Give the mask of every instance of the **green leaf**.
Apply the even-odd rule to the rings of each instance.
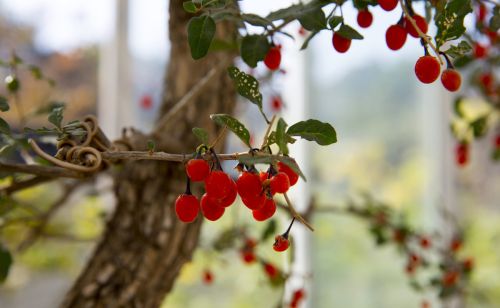
[[[155,146],[156,148],[155,142],[152,140],[148,140],[147,143],[147,148],[150,153],[153,153],[155,150]]]
[[[296,4],[280,10],[272,12],[268,15],[266,17],[267,20],[271,20],[274,21],[284,19],[294,18],[300,14],[301,10],[305,9],[304,8],[304,6],[301,2],[300,4]]]
[[[463,118],[465,114],[464,115],[463,106],[463,101],[464,103],[463,97],[457,97],[454,102],[454,111],[457,116],[461,118]]]
[[[301,50],[303,50],[307,48],[309,43],[313,37],[314,38],[320,31],[314,31],[309,34],[309,35],[305,40],[301,47]]]
[[[287,143],[287,136],[286,131],[287,125],[283,118],[280,118],[277,123],[276,132],[275,137],[276,135],[276,144],[277,144],[279,148],[281,153],[288,155],[289,153]]]
[[[262,110],[262,95],[259,91],[259,84],[257,80],[252,76],[241,71],[235,67],[229,67],[228,71],[230,78],[233,80],[237,90],[240,95],[248,99],[253,103],[258,106],[259,109]]]
[[[470,52],[472,48],[469,44],[469,43],[465,41],[460,41],[457,45],[453,45],[447,50],[445,52],[447,55],[453,58],[458,58],[463,56],[469,52]]]
[[[43,78],[43,76],[42,72],[40,68],[34,65],[30,65],[28,68],[34,78],[39,80]]]
[[[42,106],[34,111],[34,114],[37,115],[47,114],[51,112],[56,108],[61,107],[65,107],[65,102],[53,101],[48,104],[43,106]]]
[[[493,10],[493,14],[491,18],[489,24],[489,28],[492,29],[490,30],[495,32],[498,31],[500,28],[500,6],[496,5]]]
[[[196,13],[198,9],[194,3],[190,1],[186,1],[184,2],[183,3],[183,8],[186,12],[191,13]]]
[[[457,58],[453,61],[453,65],[457,68],[462,68],[473,62],[474,59],[470,56],[465,56]]]
[[[343,17],[341,16],[333,16],[328,20],[329,26],[330,24],[330,29],[332,30],[338,26],[339,24],[343,22]]]
[[[342,24],[338,31],[336,31],[338,34],[345,38],[347,38],[353,40],[359,40],[363,39],[363,36],[361,34],[351,27],[347,25],[343,24]]]
[[[7,135],[9,135],[11,134],[11,130],[9,125],[4,119],[0,118],[0,133]]]
[[[265,18],[255,14],[241,14],[241,18],[246,22],[250,24],[255,26],[266,27],[274,27],[273,22]]]
[[[10,108],[10,107],[7,100],[4,96],[0,96],[0,111],[4,112],[9,110]]]
[[[213,114],[209,116],[215,123],[221,126],[225,126],[229,129],[235,134],[250,148],[250,134],[247,128],[240,122],[236,119],[226,114]]]
[[[243,60],[251,67],[256,67],[258,62],[264,59],[270,47],[269,43],[266,36],[260,35],[248,35],[243,38],[241,45],[241,55]]]
[[[324,13],[321,7],[312,7],[304,10],[298,18],[298,20],[302,26],[306,29],[310,31],[318,31],[326,28],[326,18]]]
[[[275,219],[271,219],[267,224],[265,228],[262,233],[261,238],[261,242],[265,241],[275,234],[277,229],[277,223]]]
[[[470,123],[470,126],[472,129],[474,137],[478,138],[483,136],[486,134],[487,130],[487,116],[482,116],[478,118]]]
[[[0,243],[0,282],[4,282],[5,281],[7,277],[13,261],[11,253]]]
[[[205,56],[208,51],[216,30],[216,25],[214,20],[209,16],[192,17],[188,24],[188,40],[191,52],[193,59],[199,59]]]
[[[450,40],[458,39],[464,33],[466,29],[463,24],[465,16],[472,11],[471,2],[470,0],[449,0],[443,10],[437,13],[435,17],[436,27],[437,25],[438,30],[435,38],[438,48],[446,42]]]
[[[306,181],[305,175],[303,174],[298,165],[293,158],[286,156],[276,156],[278,155],[270,156],[264,156],[247,154],[243,154],[238,156],[238,161],[242,163],[247,165],[264,164],[276,164],[278,160],[288,166],[305,181]]]
[[[287,134],[294,136],[298,136],[304,139],[317,142],[320,145],[328,145],[337,142],[336,131],[329,123],[325,123],[314,119],[310,119],[308,120],[299,122],[295,124],[288,128]]]
[[[61,128],[61,123],[63,119],[63,114],[64,106],[60,106],[53,108],[48,117],[48,121],[58,128]]]
[[[205,129],[196,127],[192,128],[192,130],[194,134],[198,139],[202,143],[205,145],[208,145],[209,141],[209,137],[208,133]]]

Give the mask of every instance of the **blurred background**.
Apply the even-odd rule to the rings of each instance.
[[[335,53],[331,45],[331,34],[325,31],[314,39],[307,50],[299,52],[302,38],[293,41],[283,36],[278,38],[283,47],[283,71],[262,87],[265,109],[269,114],[281,112],[289,123],[313,117],[330,123],[336,128],[339,143],[323,148],[298,142],[291,149],[309,180],[293,189],[293,197],[299,208],[306,206],[312,195],[320,205],[340,205],[353,196],[366,193],[404,212],[415,228],[447,232],[451,223],[442,217],[440,208],[452,212],[466,231],[467,243],[464,252],[474,256],[478,267],[471,278],[478,295],[469,297],[469,307],[498,307],[500,300],[500,167],[490,159],[490,137],[472,147],[471,163],[464,168],[456,167],[454,155],[455,141],[449,131],[454,97],[443,90],[440,84],[421,85],[413,75],[413,64],[422,53],[419,40],[409,38],[401,51],[393,52],[385,45],[385,29],[399,20],[401,11],[385,12],[375,7],[373,26],[361,31],[366,40],[353,42],[348,54]],[[113,0],[0,0],[0,58],[7,59],[13,50],[26,62],[37,65],[57,83],[54,89],[33,80],[24,82],[23,103],[31,109],[48,100],[67,102],[66,119],[73,120],[90,113],[97,114],[101,125],[110,138],[118,137],[123,126],[132,126],[146,131],[151,128],[160,104],[164,70],[169,58],[167,1]],[[423,296],[414,292],[408,284],[404,271],[405,263],[391,247],[378,248],[370,237],[365,223],[344,215],[323,214],[314,216],[315,233],[310,233],[297,226],[293,231],[297,253],[293,268],[296,275],[288,287],[306,286],[306,307],[418,307]],[[38,242],[18,256],[8,281],[0,288],[0,307],[55,307],[82,267],[103,227],[103,222],[114,206],[110,180],[102,177],[97,184],[83,187],[68,203],[50,226],[53,230],[70,231],[78,240],[50,238]],[[169,307],[270,307],[282,297],[282,291],[261,283],[266,279],[259,267],[243,265],[235,254],[216,256],[202,246],[191,263],[184,268],[174,290],[164,302]],[[43,209],[59,197],[65,188],[57,184],[48,184],[21,192],[19,199]],[[204,223],[202,244],[224,228],[245,219],[256,235],[264,226],[251,221],[232,206],[233,215],[226,215],[219,224]],[[241,103],[237,112],[258,141],[265,127],[254,107]],[[286,6],[290,1],[254,1],[241,2],[243,11],[262,14]],[[289,256],[277,256],[268,246],[259,248],[259,253],[283,265]],[[215,281],[210,287],[202,283],[201,274],[207,267],[214,273]],[[351,7],[343,12],[348,24],[356,25],[356,10]],[[483,107],[480,97],[471,92],[472,114]],[[20,235],[16,228],[3,230],[7,241],[15,241]],[[27,124],[31,127],[44,125],[46,117],[40,117]],[[242,146],[235,140],[231,140],[228,151],[237,151]],[[299,30],[299,24],[292,24],[288,29],[294,36]],[[267,70],[259,65],[254,74],[264,76]],[[428,294],[430,302],[437,301]]]

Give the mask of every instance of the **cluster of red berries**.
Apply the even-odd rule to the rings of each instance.
[[[461,75],[453,67],[446,55],[444,55],[447,62],[447,68],[441,73],[441,68],[440,64],[437,58],[427,54],[418,59],[415,65],[415,73],[417,77],[422,83],[429,84],[434,82],[439,76],[441,74],[441,81],[443,85],[448,91],[455,92],[460,88],[461,84]]]
[[[273,45],[268,51],[264,59],[264,63],[268,68],[269,70],[273,71],[277,70],[280,66],[281,60],[281,45],[275,46]]]
[[[386,34],[386,43],[389,48],[390,49],[395,51],[401,49],[404,45],[406,41],[408,34],[415,38],[419,38],[419,34],[416,28],[413,24],[408,17],[401,17],[398,23],[392,25],[387,29]],[[424,17],[417,14],[413,14],[412,18],[420,31],[424,34],[426,34],[428,30],[428,25]]]
[[[290,167],[278,161],[277,170],[272,166],[270,166],[268,172],[259,172],[252,166],[245,171],[240,165],[242,171],[236,182],[226,173],[222,171],[219,163],[219,170],[211,170],[209,163],[205,160],[201,158],[195,158],[188,161],[186,165],[186,171],[188,178],[186,192],[178,197],[175,203],[176,214],[181,221],[188,223],[195,220],[200,210],[205,218],[211,221],[215,221],[222,217],[226,208],[233,204],[239,194],[244,205],[251,210],[255,220],[260,221],[264,221],[272,217],[276,211],[276,204],[272,197],[278,193],[286,193],[290,187],[294,185],[298,180],[298,176]],[[205,192],[200,201],[195,196],[191,194],[190,187],[190,181],[197,182],[204,181]]]
[[[299,288],[301,289],[298,289],[293,292],[291,300],[289,306],[291,308],[295,308],[299,307],[300,303],[304,300],[306,294],[303,288]]]

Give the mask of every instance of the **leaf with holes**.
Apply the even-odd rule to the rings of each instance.
[[[259,83],[254,77],[250,75],[240,71],[237,67],[231,67],[227,69],[230,77],[233,81],[239,94],[244,97],[248,99],[253,103],[258,106],[258,108],[262,110],[262,95],[259,90]]]
[[[197,137],[199,141],[205,145],[208,145],[209,141],[209,137],[208,133],[205,129],[196,127],[195,126],[192,130],[193,134]]]
[[[458,39],[464,33],[466,29],[463,24],[465,16],[472,11],[471,0],[449,0],[443,10],[437,13],[435,17],[435,22],[438,29],[435,39],[437,44],[438,48],[446,42],[451,40]]]
[[[329,123],[325,123],[314,119],[310,119],[308,120],[299,122],[293,125],[288,128],[287,133],[292,136],[298,136],[304,139],[317,142],[320,145],[329,145],[337,142],[336,131]]]
[[[190,47],[191,53],[193,59],[199,59],[205,56],[208,51],[216,30],[216,25],[214,20],[209,16],[192,17],[188,24],[188,42]]]
[[[213,114],[209,116],[215,123],[223,127],[225,126],[229,129],[235,134],[250,148],[250,134],[247,128],[240,122],[236,119],[226,114]]]
[[[242,39],[241,48],[241,56],[244,61],[251,67],[255,68],[258,62],[264,59],[270,47],[267,37],[262,35],[247,35]]]

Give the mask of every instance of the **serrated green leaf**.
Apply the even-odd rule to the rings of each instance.
[[[214,20],[209,16],[192,17],[188,24],[188,40],[191,52],[193,59],[199,59],[203,57],[207,54],[216,30],[216,25]]]
[[[262,110],[262,95],[259,91],[259,82],[252,76],[241,71],[235,67],[229,67],[228,71],[230,78],[233,80],[237,90],[240,95],[248,99],[253,103],[258,106],[259,109]]]
[[[276,144],[277,144],[279,148],[281,153],[288,155],[289,153],[287,143],[287,137],[286,131],[287,125],[283,118],[280,118],[277,123],[275,137],[276,135]]]
[[[13,261],[11,253],[0,243],[0,282],[4,282],[5,281],[7,277]]]
[[[59,106],[52,109],[48,117],[48,121],[58,128],[61,128],[61,123],[63,119],[63,114],[64,106]]]
[[[342,24],[338,31],[336,31],[338,34],[345,38],[347,38],[353,40],[359,40],[363,39],[363,36],[361,34],[351,27],[345,24]]]
[[[460,41],[457,45],[453,45],[447,50],[445,52],[447,55],[453,58],[458,58],[463,56],[469,52],[470,52],[472,48],[469,44],[469,43],[465,41]]]
[[[209,141],[209,137],[208,133],[205,129],[196,127],[192,128],[192,130],[194,134],[202,144],[208,145]]]
[[[302,26],[306,29],[310,31],[318,31],[326,28],[326,18],[324,13],[321,7],[311,7],[303,10],[298,18],[298,20]]]
[[[332,30],[338,26],[339,24],[343,22],[343,17],[341,16],[332,16],[328,21],[329,26],[330,24],[330,29]]]
[[[195,4],[191,1],[187,1],[183,2],[183,8],[186,12],[191,13],[195,13],[197,12],[197,8]]]
[[[262,242],[265,241],[275,234],[276,232],[277,227],[277,223],[275,219],[271,219],[267,224],[261,235],[261,240]]]
[[[305,181],[306,181],[305,175],[303,174],[298,165],[293,158],[286,156],[263,156],[247,154],[242,155],[238,156],[238,160],[242,163],[247,165],[264,164],[276,164],[278,160],[288,166]]]
[[[264,59],[270,47],[267,37],[262,35],[247,35],[242,39],[241,48],[241,56],[244,61],[251,67],[256,67],[258,62]]]
[[[298,136],[307,140],[316,142],[320,145],[328,145],[337,142],[337,138],[335,129],[328,123],[326,123],[312,119],[307,120],[299,122],[293,125],[288,128],[287,133],[292,136]]]
[[[229,129],[245,143],[249,147],[251,147],[250,142],[250,134],[247,128],[240,122],[236,119],[226,114],[213,114],[209,116],[215,123],[221,126],[225,126]]]
[[[435,22],[438,29],[435,39],[437,44],[438,48],[446,42],[450,40],[457,39],[462,36],[466,29],[463,24],[464,19],[466,15],[472,11],[471,0],[449,0],[443,10],[437,13],[435,17]]]
[[[5,112],[9,110],[10,108],[10,107],[7,100],[4,96],[0,96],[0,111]]]
[[[0,133],[7,135],[9,135],[11,134],[11,130],[9,125],[4,119],[0,118]]]

